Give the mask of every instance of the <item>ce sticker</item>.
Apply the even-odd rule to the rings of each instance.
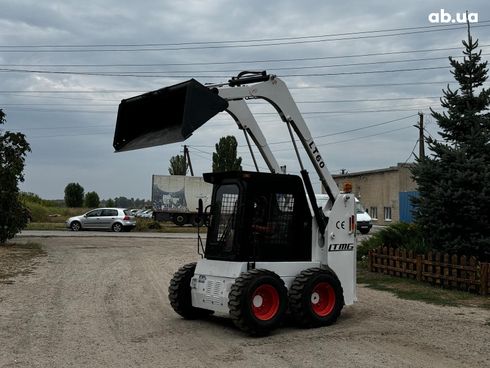
[[[337,221],[336,224],[336,228],[339,229],[344,229],[345,231],[345,221]]]

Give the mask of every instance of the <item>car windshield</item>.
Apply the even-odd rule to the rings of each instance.
[[[356,213],[365,213],[366,211],[362,205],[359,201],[356,201]]]
[[[122,212],[124,212],[124,214],[129,216],[132,215],[130,210],[126,209]]]

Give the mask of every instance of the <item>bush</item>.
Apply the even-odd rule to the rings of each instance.
[[[162,226],[161,226],[160,222],[156,221],[153,221],[148,224],[148,228],[151,229],[157,230],[161,229]]]
[[[413,224],[401,223],[395,223],[373,234],[370,238],[363,241],[359,246],[357,250],[358,259],[362,259],[362,257],[367,256],[369,250],[375,249],[381,247],[389,247],[414,251],[416,253],[424,253],[429,250],[418,226]]]
[[[30,211],[31,216],[32,218],[31,222],[47,222],[46,220],[48,216],[48,209],[41,204],[36,202],[25,201],[25,205]]]
[[[160,230],[162,227],[161,223],[150,219],[138,218],[136,222],[135,232],[136,231],[141,231],[156,230]]]

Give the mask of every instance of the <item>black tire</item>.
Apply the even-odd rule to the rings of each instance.
[[[302,327],[308,328],[325,326],[333,324],[339,316],[344,305],[343,290],[337,277],[333,271],[316,268],[312,268],[303,271],[295,278],[289,290],[289,305],[291,313],[296,322]]]
[[[183,214],[176,214],[178,215],[174,215],[173,220],[174,223],[179,226],[183,226],[183,225],[187,224],[188,220],[187,215]]]
[[[174,274],[169,286],[168,295],[170,303],[174,311],[186,319],[193,319],[200,318],[213,313],[213,311],[197,308],[192,306],[190,283],[195,271],[196,263],[187,264],[182,267]]]
[[[80,231],[82,228],[81,223],[78,221],[73,221],[70,225],[70,229],[73,231]]]
[[[122,232],[124,228],[122,224],[117,222],[112,225],[112,231],[115,232]]]
[[[364,235],[368,234],[370,230],[371,229],[360,229],[359,232]]]
[[[236,326],[243,331],[249,334],[257,336],[267,335],[270,331],[279,326],[283,319],[287,308],[287,290],[282,279],[276,274],[268,270],[254,269],[240,275],[232,286],[229,295],[229,300],[228,305],[231,318]]]

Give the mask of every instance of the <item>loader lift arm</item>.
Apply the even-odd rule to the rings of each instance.
[[[250,85],[239,85],[235,87],[223,86],[218,88],[219,96],[228,101],[260,98],[269,102],[276,110],[283,121],[291,126],[301,142],[311,161],[318,175],[332,202],[334,202],[339,193],[339,190],[323,159],[316,146],[309,130],[303,118],[286,85],[280,78],[270,75],[267,80]],[[268,148],[260,151],[267,163],[276,160]],[[251,134],[255,136],[259,135],[263,137],[259,127],[256,125],[251,128]],[[237,80],[232,79],[230,83],[237,84]],[[240,120],[242,116],[236,116]]]

